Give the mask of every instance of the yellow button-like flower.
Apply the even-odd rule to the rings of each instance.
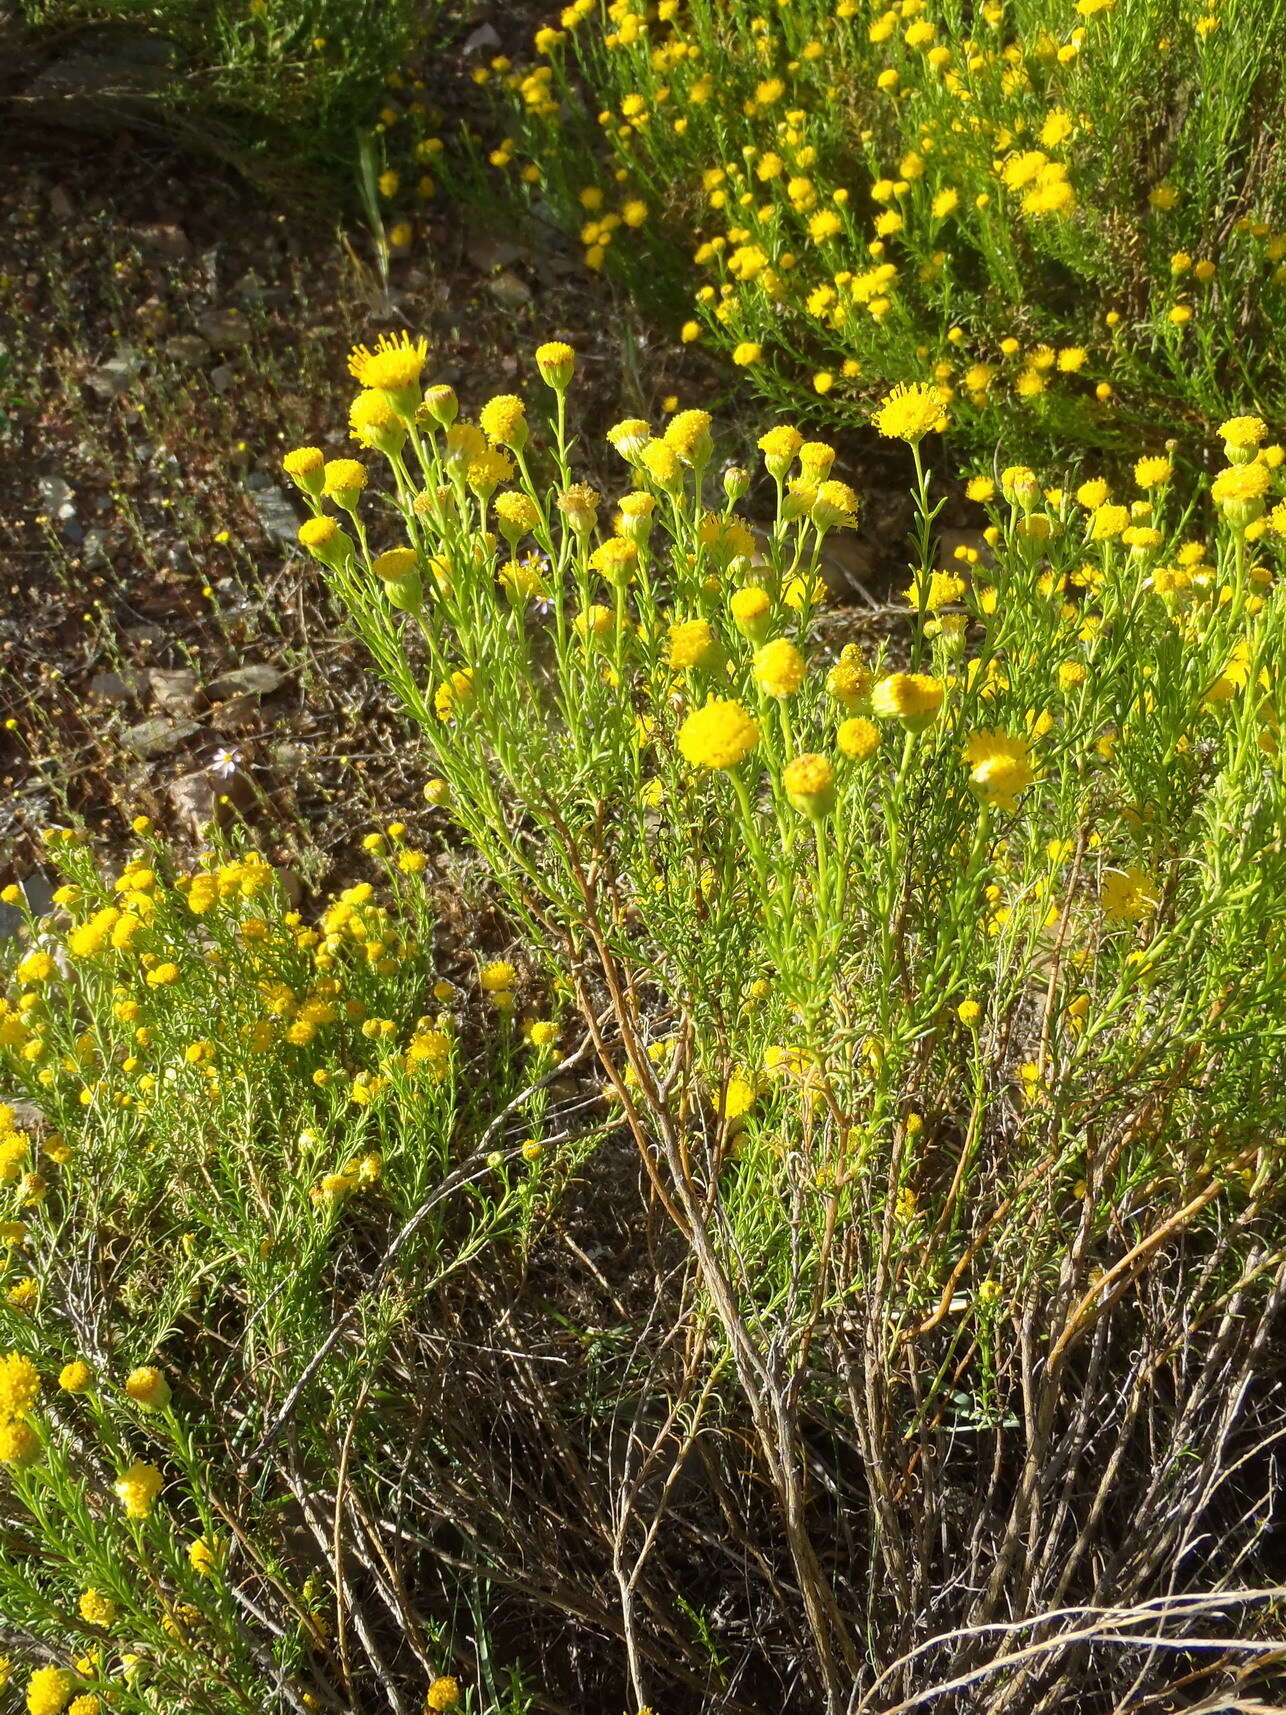
[[[752,671],[756,684],[768,695],[780,698],[788,697],[796,693],[803,682],[806,669],[804,659],[797,647],[789,639],[777,638],[763,644],[756,650],[752,664]]]
[[[729,769],[738,765],[756,746],[759,740],[759,723],[740,703],[732,699],[712,698],[700,709],[688,715],[678,733],[678,746],[685,759],[695,766],[713,769]]]
[[[948,426],[945,396],[936,385],[918,383],[910,386],[898,385],[884,400],[872,419],[879,432],[886,437],[902,439],[910,444],[918,443],[929,432],[944,433]]]
[[[151,1512],[154,1503],[164,1485],[164,1479],[156,1466],[136,1460],[114,1483],[114,1491],[121,1502],[127,1517],[135,1519],[146,1518]]]
[[[788,799],[795,808],[815,819],[820,819],[833,809],[835,801],[834,774],[833,766],[827,757],[818,753],[806,753],[790,761],[783,770],[782,783]]]
[[[996,730],[984,730],[970,736],[962,755],[970,770],[970,787],[984,804],[1010,811],[1017,809],[1017,795],[1036,780],[1027,743]]]
[[[161,1411],[169,1404],[171,1397],[171,1388],[164,1374],[154,1366],[140,1366],[131,1371],[124,1385],[126,1396],[142,1409],[149,1411]]]
[[[878,717],[899,719],[909,730],[918,731],[930,724],[940,711],[944,696],[943,682],[933,676],[916,673],[895,673],[878,682],[872,692],[872,709]]]

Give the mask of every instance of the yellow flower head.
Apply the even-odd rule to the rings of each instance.
[[[943,681],[931,676],[917,673],[894,673],[875,685],[871,697],[873,712],[881,718],[897,718],[911,730],[921,730],[933,721],[941,708],[944,696]]]
[[[294,450],[285,455],[282,462],[284,470],[302,491],[316,497],[322,491],[322,474],[325,464],[325,458],[321,449],[314,447],[303,447]]]
[[[540,345],[535,352],[536,363],[543,380],[557,391],[562,391],[569,385],[574,372],[575,352],[571,345],[558,341],[551,341]]]
[[[139,1519],[149,1516],[156,1498],[164,1485],[164,1479],[156,1466],[136,1460],[114,1483],[114,1491],[121,1502],[127,1517]]]
[[[711,418],[709,413],[693,408],[676,414],[667,426],[662,437],[665,444],[672,448],[684,463],[690,465],[705,463],[709,458],[712,448],[710,433]]]
[[[944,433],[948,426],[945,395],[933,384],[914,384],[910,386],[899,385],[887,396],[873,417],[874,424],[882,435],[903,440],[911,444],[917,443],[929,432]]]
[[[860,659],[843,654],[840,659],[829,672],[826,679],[826,689],[847,710],[854,711],[860,707],[870,695],[874,679],[873,674]]]
[[[474,693],[474,677],[472,669],[463,669],[453,673],[437,687],[434,699],[435,711],[441,721],[449,722],[472,701]]]
[[[1136,462],[1134,469],[1135,479],[1139,487],[1146,490],[1167,482],[1172,474],[1172,464],[1169,458],[1163,456],[1143,457]]]
[[[386,581],[402,580],[411,576],[417,571],[419,564],[419,557],[415,550],[409,547],[400,547],[387,550],[372,561],[371,570],[379,578]]]
[[[982,730],[972,735],[964,747],[963,758],[970,768],[970,787],[984,804],[1013,812],[1017,807],[1017,795],[1037,778],[1031,763],[1029,747],[1023,740],[1012,738],[997,730]]]
[[[795,644],[785,638],[777,638],[763,644],[756,650],[752,664],[752,672],[758,686],[770,696],[781,698],[789,697],[797,692],[804,679],[806,669],[804,660]]]
[[[31,1465],[39,1459],[42,1450],[39,1437],[29,1421],[22,1419],[0,1423],[0,1464],[19,1466]]]
[[[1124,870],[1110,870],[1104,875],[1100,890],[1100,906],[1108,920],[1118,922],[1137,922],[1152,914],[1159,902],[1159,894],[1153,879],[1138,866],[1131,865]]]
[[[752,585],[735,590],[729,601],[729,609],[733,620],[739,631],[751,641],[762,642],[770,625],[771,603],[766,592],[760,587]]]
[[[1225,455],[1231,464],[1246,463],[1251,461],[1267,433],[1267,427],[1263,420],[1254,416],[1238,416],[1226,420],[1220,426],[1218,432],[1224,444]]]
[[[92,1586],[82,1594],[78,1601],[78,1608],[81,1616],[88,1624],[101,1627],[108,1627],[114,1622],[118,1611],[116,1602]]]
[[[770,475],[777,479],[782,478],[795,459],[804,443],[804,438],[796,428],[788,425],[778,425],[764,433],[758,440],[758,448],[764,455],[765,465]]]
[[[13,1351],[0,1358],[0,1421],[24,1418],[33,1408],[40,1393],[40,1378],[37,1371],[27,1358]]]
[[[838,747],[843,755],[853,760],[864,761],[873,755],[880,743],[880,730],[874,722],[862,717],[851,717],[840,724],[836,735]]]
[[[363,346],[355,347],[348,357],[348,371],[364,389],[378,390],[388,395],[391,402],[403,415],[412,415],[419,403],[419,387],[428,353],[427,339],[422,336],[413,338],[404,332],[393,335],[382,335],[373,350]]]
[[[814,818],[826,815],[834,806],[835,798],[833,766],[827,757],[818,753],[807,753],[793,759],[783,770],[782,783],[788,799],[795,808]]]
[[[44,1665],[33,1672],[27,1682],[26,1703],[29,1715],[60,1715],[70,1700],[77,1685],[77,1678],[70,1670]]]
[[[457,1704],[460,1698],[460,1688],[457,1680],[451,1676],[439,1676],[431,1682],[425,1697],[425,1707],[426,1715],[443,1715]]]
[[[1271,478],[1269,469],[1260,462],[1231,465],[1216,475],[1211,485],[1212,497],[1230,523],[1241,529],[1262,514],[1264,497],[1270,486]]]
[[[514,988],[517,973],[513,964],[505,960],[496,960],[488,963],[482,967],[479,976],[480,985],[484,992],[491,994],[510,991]]]
[[[718,656],[715,633],[709,621],[701,618],[673,623],[669,628],[667,644],[667,660],[670,667],[681,671],[711,664]]]
[[[59,1375],[59,1388],[70,1394],[79,1394],[88,1390],[92,1384],[93,1373],[89,1364],[82,1360],[75,1360],[64,1366]]]
[[[335,459],[326,462],[323,470],[322,493],[345,510],[352,510],[366,482],[366,468],[360,461],[352,459]]]
[[[759,723],[740,703],[732,699],[712,698],[700,709],[688,715],[678,734],[679,750],[686,760],[695,766],[713,769],[731,769],[751,753],[759,741]]]
[[[405,428],[383,390],[371,389],[357,395],[350,406],[349,421],[352,438],[387,455],[397,454],[405,440]]]
[[[139,1366],[130,1372],[124,1385],[126,1396],[145,1411],[161,1411],[169,1404],[171,1397],[171,1388],[164,1374],[157,1368],[150,1366]]]
[[[625,419],[612,426],[607,432],[606,438],[619,454],[629,462],[636,462],[651,438],[650,426],[644,419]]]
[[[519,451],[526,445],[528,434],[524,405],[521,399],[511,395],[501,395],[492,398],[483,407],[479,415],[480,427],[492,442]]]
[[[590,555],[590,565],[614,588],[624,588],[629,582],[638,564],[639,554],[635,542],[623,537],[613,537],[600,544]]]

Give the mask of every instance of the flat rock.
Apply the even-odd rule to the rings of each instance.
[[[506,269],[486,281],[486,289],[502,307],[513,309],[524,307],[532,303],[534,296],[530,287],[512,270]]]
[[[115,356],[89,373],[85,379],[86,386],[105,400],[117,399],[127,392],[141,373],[143,362],[141,354],[131,346],[120,346]]]
[[[132,695],[131,686],[119,675],[112,672],[102,672],[91,677],[88,688],[91,695],[109,703],[122,703],[128,701]]]
[[[164,670],[152,669],[147,672],[147,682],[152,701],[159,708],[169,713],[184,714],[189,713],[195,705],[198,689],[195,672],[185,669]]]
[[[221,675],[208,685],[208,693],[213,700],[220,701],[230,697],[244,695],[259,697],[270,695],[285,681],[286,675],[279,669],[267,663],[250,663]]]
[[[178,334],[165,339],[162,349],[166,356],[175,362],[184,365],[192,366],[202,362],[210,355],[210,348],[206,341],[197,334]]]
[[[275,539],[287,542],[292,545],[298,545],[299,518],[293,504],[283,489],[274,484],[267,487],[252,488],[247,484],[251,499],[266,534]]]
[[[203,770],[198,770],[172,781],[166,791],[179,825],[194,837],[199,837],[211,825],[220,826],[228,820],[232,812],[231,802],[220,802],[220,798],[228,798],[220,783]]]
[[[223,736],[241,732],[256,724],[258,720],[258,697],[248,693],[232,696],[217,704],[207,715],[208,724]]]
[[[131,235],[144,254],[169,260],[184,260],[192,255],[193,247],[185,231],[178,224],[163,222],[141,224],[130,229]]]
[[[475,235],[466,241],[466,252],[471,263],[479,273],[492,274],[526,258],[527,253],[523,247],[515,243],[487,235]]]
[[[196,322],[197,330],[213,349],[220,351],[239,348],[251,338],[251,328],[245,317],[235,309],[211,309],[200,315]]]
[[[49,515],[60,522],[64,522],[74,516],[75,506],[72,489],[67,481],[59,475],[45,475],[37,479],[37,489],[41,505]]]
[[[199,723],[189,719],[170,719],[157,715],[126,730],[121,737],[125,747],[144,759],[154,759],[171,753],[201,729]]]

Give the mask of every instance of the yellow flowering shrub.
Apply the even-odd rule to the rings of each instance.
[[[363,1389],[395,1390],[392,1371],[421,1333],[424,1300],[439,1307],[476,1258],[521,1256],[592,1139],[525,1152],[532,1135],[557,1137],[548,1083],[568,1051],[526,962],[443,946],[425,879],[428,857],[397,823],[363,841],[366,874],[312,904],[256,849],[238,844],[184,862],[142,817],[136,847],[117,874],[102,869],[89,840],[68,829],[49,833],[48,863],[59,872],[53,908],[0,948],[0,1594],[9,1675],[24,1671],[26,1706],[37,1715],[179,1708],[220,1715],[253,1709],[309,1710],[343,1674],[334,1653],[334,1591],[345,1570],[305,1521],[336,1505],[343,1447],[355,1466],[381,1474],[384,1413],[362,1414]],[[454,1595],[440,1615],[418,1614],[419,1653],[399,1668],[409,1697],[446,1682]],[[292,460],[295,478],[312,481],[312,461]]]
[[[656,1222],[663,1210],[692,1289],[694,1363],[744,1428],[726,1444],[756,1465],[764,1492],[754,1531],[800,1583],[789,1654],[819,1708],[846,1708],[858,1683],[872,1710],[919,1627],[986,1626],[1006,1615],[1098,1601],[1093,1572],[1185,1519],[1185,1589],[1217,1582],[1233,1539],[1198,1525],[1224,1434],[1193,1405],[1201,1352],[1232,1336],[1224,1309],[1235,1295],[1250,1340],[1274,1310],[1286,1168],[1280,968],[1286,922],[1282,476],[1264,425],[1223,424],[1230,462],[1194,512],[1174,499],[1168,470],[1149,462],[1121,489],[1088,477],[1079,493],[1017,465],[971,480],[985,547],[943,551],[923,436],[952,429],[957,400],[931,382],[886,397],[878,426],[905,446],[915,500],[910,573],[891,637],[874,647],[819,610],[826,536],[853,523],[861,497],[833,476],[834,449],[779,425],[762,437],[763,472],[721,467],[708,413],[684,411],[662,436],[637,419],[613,428],[618,494],[587,489],[573,465],[566,360],[465,422],[441,386],[416,407],[385,394],[396,427],[373,458],[368,490],[387,497],[386,529],[416,562],[390,594],[360,521],[322,561],[372,659],[420,726],[458,834],[570,985],[599,1062],[607,1113],[636,1146]],[[1108,1381],[1196,1341],[1167,1384],[1184,1404],[1152,1410],[1145,1457]],[[478,435],[514,452],[507,517],[455,449]],[[1103,1686],[1164,1691],[1189,1664],[1099,1661]],[[909,1605],[867,1626],[859,1593],[900,1579]],[[1147,1554],[1130,1599],[1172,1593],[1173,1557]],[[908,1495],[933,1510],[933,1555],[916,1550],[905,1525]],[[970,1707],[1017,1707],[1005,1674]],[[1137,1475],[1183,1468],[1183,1499]],[[512,974],[490,965],[482,987],[506,997]],[[826,1503],[802,1470],[827,1456]],[[1061,1453],[1017,1475],[1036,1442]],[[1259,1564],[1250,1509],[1239,1542]],[[931,1682],[925,1665],[889,1696]]]
[[[1285,397],[1275,335],[1286,309],[1286,179],[1279,142],[1286,113],[1277,69],[1286,43],[1286,20],[1275,0],[1228,7],[1156,5],[1150,0],[995,0],[966,10],[934,0],[886,6],[875,0],[800,0],[757,8],[702,0],[672,6],[613,0],[602,9],[572,8],[537,37],[535,65],[496,62],[488,76],[509,134],[490,162],[514,198],[531,197],[579,237],[587,266],[611,272],[682,333],[728,355],[772,402],[844,422],[893,382],[935,382],[951,399],[957,447],[1027,446],[1060,458],[1074,446],[1132,451],[1140,435],[1166,434],[1179,415],[1210,430],[1240,397],[1279,417]]]

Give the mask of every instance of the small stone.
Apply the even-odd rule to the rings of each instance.
[[[209,381],[215,392],[221,396],[226,395],[235,380],[235,372],[229,365],[221,364],[210,370]]]
[[[162,348],[166,356],[180,365],[193,366],[202,362],[209,356],[209,345],[197,334],[179,334],[166,339]]]
[[[53,475],[38,477],[37,488],[42,509],[60,523],[73,517],[76,509],[71,487],[62,476]]]
[[[147,674],[147,682],[152,701],[159,709],[174,714],[188,714],[194,707],[197,699],[198,687],[195,673],[187,669],[150,669]]]
[[[126,730],[121,737],[123,745],[140,757],[151,760],[171,753],[200,730],[199,722],[187,719],[172,720],[157,715]]]
[[[251,328],[246,318],[234,309],[212,309],[199,316],[196,323],[197,330],[215,351],[235,349],[247,343],[251,336]]]
[[[167,789],[167,794],[179,823],[195,838],[199,838],[207,827],[221,825],[229,819],[233,808],[230,802],[220,802],[220,798],[231,797],[221,790],[221,785],[204,770],[198,770],[171,782]]]
[[[518,309],[531,304],[534,296],[529,285],[511,270],[507,269],[485,282],[487,290],[502,307],[510,309]]]
[[[229,735],[245,731],[258,723],[258,698],[248,693],[231,697],[217,704],[207,715],[208,724],[221,735]]]
[[[131,234],[142,252],[168,260],[184,260],[192,255],[192,243],[182,228],[175,224],[158,222],[141,225],[131,229]]]
[[[462,55],[466,57],[485,48],[500,48],[501,38],[492,24],[484,22],[475,28],[464,41],[461,51]]]
[[[101,569],[107,562],[106,546],[107,538],[105,531],[97,527],[86,530],[81,548],[81,556],[82,566],[87,570]]]
[[[264,531],[270,538],[298,545],[299,518],[293,504],[282,488],[274,484],[264,487],[252,486],[249,478],[246,485]]]
[[[141,372],[143,361],[141,356],[133,347],[122,345],[114,357],[88,374],[85,379],[86,386],[103,398],[108,400],[120,397],[127,392]]]
[[[491,275],[527,257],[523,246],[487,235],[477,234],[466,240],[466,252],[472,265],[479,273]]]
[[[130,700],[132,693],[129,685],[120,675],[110,672],[95,674],[91,679],[88,688],[91,695],[109,703],[122,703]]]
[[[59,185],[53,188],[50,193],[50,212],[56,220],[63,222],[71,221],[75,214],[75,207],[69,194],[63,186]]]
[[[279,669],[267,663],[251,663],[228,672],[211,682],[207,688],[211,698],[216,701],[235,696],[248,696],[261,697],[271,695],[285,681],[286,675]]]
[[[290,740],[282,740],[273,746],[270,753],[272,761],[277,767],[296,773],[305,766],[309,759],[309,752],[306,746]]]

